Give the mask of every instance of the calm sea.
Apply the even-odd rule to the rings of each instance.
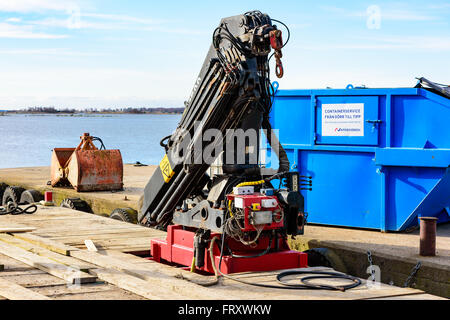
[[[119,115],[76,115],[72,116],[42,115],[14,115],[0,116],[0,168],[5,168],[39,166],[50,166],[52,148],[76,147],[79,143],[81,134],[87,132],[102,139],[107,149],[120,149],[124,163],[134,163],[138,161],[145,164],[158,164],[164,154],[164,150],[159,144],[160,139],[172,133],[181,118],[181,115],[138,115],[123,114]]]

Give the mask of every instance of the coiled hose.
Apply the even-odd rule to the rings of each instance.
[[[34,203],[24,208],[23,209],[18,206],[20,205],[13,203],[15,202],[9,202],[6,206],[2,207],[0,207],[0,215],[5,215],[9,214],[13,215],[26,214],[32,214],[36,212],[37,211],[37,207]]]
[[[219,267],[217,268],[214,261],[213,248],[215,241],[219,239],[217,236],[211,239],[209,250],[210,257],[213,269],[217,280],[212,282],[208,285],[212,285],[218,282],[220,275],[225,278],[238,282],[249,285],[266,288],[281,289],[316,289],[327,290],[344,291],[358,286],[361,284],[361,280],[355,277],[348,275],[335,272],[320,271],[290,270],[282,272],[277,275],[277,280],[282,286],[248,282],[225,274],[220,271],[220,267],[222,260],[225,235],[222,235],[222,246]],[[319,285],[311,284],[308,282],[315,279],[342,279],[351,281],[351,284],[339,286],[325,285],[321,284]],[[311,274],[311,276],[304,277],[299,280],[303,283],[288,283],[282,279],[291,275],[299,275],[301,274]]]

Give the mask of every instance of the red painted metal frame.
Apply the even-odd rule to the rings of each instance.
[[[291,250],[288,247],[285,240],[279,239],[279,251],[266,254],[259,257],[245,258],[237,258],[225,255],[222,257],[221,270],[224,274],[252,271],[271,271],[276,270],[307,267],[307,254]],[[195,232],[186,230],[180,225],[173,225],[168,227],[166,240],[155,239],[151,240],[151,253],[154,261],[160,262],[161,260],[186,266],[190,266],[192,262],[194,253],[193,243]],[[214,272],[209,255],[208,249],[205,249],[205,266],[199,269],[213,274]],[[261,239],[261,245],[248,251],[235,252],[239,254],[253,255],[251,251],[263,251],[262,247],[267,248],[269,239]],[[219,267],[220,257],[220,251],[217,245],[221,245],[218,240],[216,245],[213,249],[213,253],[216,267]],[[230,242],[229,245],[233,250],[239,247],[238,242]],[[211,239],[215,236],[220,236],[220,234],[211,234]],[[245,249],[241,244],[240,250]]]

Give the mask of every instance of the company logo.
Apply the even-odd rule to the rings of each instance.
[[[346,132],[361,132],[361,129],[359,128],[335,128],[335,130],[333,130],[337,133]]]

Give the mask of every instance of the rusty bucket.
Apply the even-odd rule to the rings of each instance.
[[[85,133],[81,138],[82,140],[77,148],[56,148],[53,150],[51,166],[51,184],[53,187],[62,186],[71,186],[79,192],[94,191],[110,191],[123,189],[123,164],[120,150],[106,150],[101,139],[89,135],[89,133]],[[93,143],[93,141],[100,141],[102,145],[102,149],[98,149]]]

